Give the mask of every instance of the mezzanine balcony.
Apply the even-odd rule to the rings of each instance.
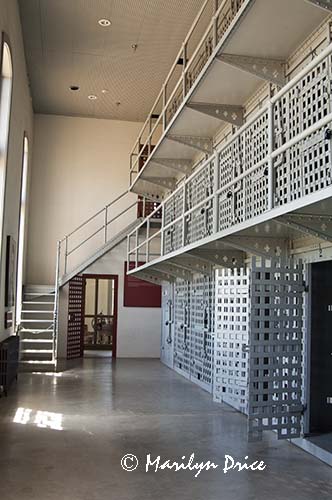
[[[182,274],[176,270],[178,260],[183,254],[220,265],[229,257],[229,249],[265,256],[292,253],[289,242],[295,242],[309,236],[319,243],[332,241],[332,96],[332,44],[330,44],[277,93],[270,99],[226,142],[220,146],[160,204],[163,212],[161,229],[157,231],[150,231],[150,215],[128,238],[128,260],[132,262],[132,270],[145,279],[156,281],[169,280]]]
[[[180,50],[132,151],[130,190],[155,201],[164,200],[172,190],[199,165],[205,155],[210,155],[215,149],[218,141],[216,137],[222,126],[231,123],[234,128],[241,126],[248,118],[245,105],[250,97],[262,86],[262,82],[269,81],[277,88],[286,84],[294,75],[293,70],[286,63],[294,51],[327,17],[329,11],[317,8],[315,0],[228,0],[206,0]]]

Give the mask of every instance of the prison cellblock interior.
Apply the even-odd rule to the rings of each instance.
[[[263,430],[275,430],[281,440],[301,436],[303,407],[304,293],[304,267],[301,261],[274,259],[253,259],[247,268],[221,268],[208,274],[194,273],[191,280],[178,279],[163,286],[162,360],[170,367],[212,394],[215,401],[227,403],[249,417],[249,436],[251,440],[261,439]]]

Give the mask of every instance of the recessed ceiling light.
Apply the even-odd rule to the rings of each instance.
[[[92,100],[96,100],[97,98],[97,96],[92,94],[88,96],[88,99]]]
[[[68,88],[72,91],[79,91],[80,89],[80,87],[76,85],[73,85]]]
[[[111,25],[111,21],[108,19],[100,19],[98,22],[99,25],[103,27],[109,27]]]

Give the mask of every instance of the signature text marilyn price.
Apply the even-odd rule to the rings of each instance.
[[[151,454],[147,454],[145,460],[144,460],[145,472],[151,471],[156,472],[166,470],[171,470],[175,472],[184,471],[188,470],[193,472],[194,477],[196,478],[200,475],[202,471],[207,471],[217,469],[222,466],[223,473],[226,474],[232,470],[237,472],[248,471],[256,472],[265,470],[267,466],[263,461],[256,460],[254,461],[250,461],[248,456],[244,457],[244,461],[238,461],[229,455],[225,455],[223,464],[217,464],[212,461],[197,461],[193,452],[188,459],[183,455],[180,460],[176,461],[168,459],[164,459],[160,456],[152,457]],[[121,466],[126,471],[131,472],[137,469],[139,465],[139,459],[134,455],[130,453],[123,456],[121,460]]]

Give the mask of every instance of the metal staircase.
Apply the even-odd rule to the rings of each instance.
[[[137,226],[141,227],[143,219],[149,214],[156,211],[157,204],[141,198],[129,203],[127,197],[131,197],[131,201],[134,196],[126,191],[105,207],[90,217],[69,234],[57,243],[55,285],[29,285],[24,287],[21,315],[17,320],[17,327],[19,332],[21,345],[20,354],[20,368],[24,371],[54,371],[57,367],[57,348],[59,296],[60,289],[70,282],[74,277],[80,274],[95,262],[122,242],[126,240],[128,234],[134,230]],[[160,224],[160,213],[154,220],[154,224]]]
[[[54,288],[46,286],[30,286],[25,287],[23,293],[23,297],[20,328],[20,338],[21,348],[20,353],[21,357],[20,362],[22,370],[46,371],[53,370],[55,366],[53,341],[54,333],[54,316],[55,294]]]

